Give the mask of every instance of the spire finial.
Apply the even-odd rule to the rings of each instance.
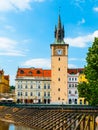
[[[58,19],[58,23],[57,28],[55,25],[55,37],[57,42],[61,44],[64,40],[64,26],[62,26],[60,14],[60,11],[61,7],[59,7],[59,12]]]
[[[61,11],[61,6],[59,6],[59,16]]]

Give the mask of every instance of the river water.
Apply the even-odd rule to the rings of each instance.
[[[19,126],[5,122],[0,121],[0,130],[34,130],[34,129],[22,126]]]

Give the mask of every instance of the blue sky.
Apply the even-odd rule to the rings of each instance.
[[[61,7],[60,12],[62,24],[64,24],[65,30],[65,42],[69,44],[68,57],[68,64],[69,68],[80,68],[85,67],[83,66],[87,64],[85,60],[88,49],[92,44],[94,37],[98,37],[98,0],[0,0],[0,69],[4,69],[5,73],[10,75],[10,84],[13,85],[15,84],[15,81],[14,81],[18,67],[33,67],[46,69],[50,69],[50,63],[51,53],[50,46],[54,41],[54,32],[55,24],[57,25],[58,21],[59,7]]]

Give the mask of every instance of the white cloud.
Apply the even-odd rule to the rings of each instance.
[[[82,20],[78,22],[78,25],[84,24],[85,23],[85,19],[83,17]]]
[[[88,45],[88,43],[92,43],[94,39],[94,37],[98,37],[98,30],[97,30],[91,34],[89,34],[85,36],[80,36],[72,38],[65,38],[65,42],[67,42],[70,46],[84,48],[82,47],[87,47]]]
[[[92,9],[96,12],[98,12],[98,7],[95,7]]]
[[[6,25],[4,28],[7,30],[12,31],[10,32],[15,32],[15,28],[14,27],[10,25]]]
[[[31,59],[27,61],[26,61],[23,63],[22,64],[23,66],[32,67],[30,66],[35,67],[42,68],[46,68],[50,69],[51,65],[50,64],[50,60],[48,59],[40,58],[38,59]]]
[[[17,42],[11,39],[4,37],[0,37],[0,49],[6,49],[4,50],[12,49],[17,43]]]
[[[67,60],[72,61],[76,61],[80,59],[76,58],[70,58]]]
[[[83,4],[87,1],[83,0],[72,0],[72,4],[74,4],[74,5],[82,10],[83,10],[82,5]]]
[[[31,1],[38,2],[44,2],[46,0],[33,0]]]
[[[68,68],[77,68],[77,66],[73,64],[68,64]]]
[[[0,11],[4,11],[17,10],[17,9],[21,11],[23,11],[27,9],[31,10],[29,9],[31,9],[31,5],[29,5],[33,2],[42,2],[46,0],[0,0]]]
[[[19,49],[21,48],[17,47],[19,45],[19,42],[16,41],[9,38],[4,37],[0,37],[0,55],[2,55],[6,56],[4,55],[9,56],[24,56],[24,52]]]

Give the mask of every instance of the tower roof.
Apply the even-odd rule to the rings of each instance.
[[[60,14],[59,13],[58,20],[58,26],[55,26],[55,39],[56,41],[55,40],[56,44],[64,44],[64,26],[62,26]]]

